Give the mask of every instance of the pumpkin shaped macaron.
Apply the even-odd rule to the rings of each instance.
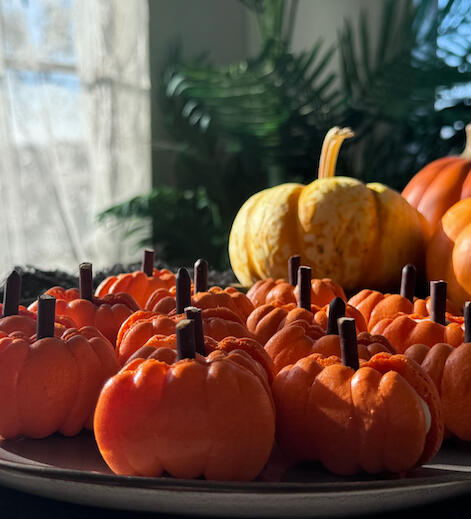
[[[170,335],[175,333],[175,324],[183,319],[185,308],[192,306],[191,301],[191,282],[188,272],[184,267],[177,271],[174,303],[176,308],[167,314],[151,311],[143,311],[137,312],[124,321],[119,331],[116,343],[116,347],[120,361],[123,365],[131,355],[140,348],[154,335]],[[218,341],[228,336],[254,338],[245,325],[245,321],[229,308],[221,306],[222,307],[206,308],[202,310],[204,334]]]
[[[274,303],[285,304],[296,303],[298,299],[296,288],[298,284],[298,270],[301,265],[301,259],[299,255],[294,255],[289,258],[288,264],[289,282],[282,278],[276,280],[272,278],[257,281],[247,292],[247,296],[252,302],[255,307],[265,304]],[[346,297],[342,287],[329,278],[311,280],[311,302],[317,306],[322,306],[326,305],[335,297],[340,297],[346,301]]]
[[[15,270],[10,273],[5,282],[3,303],[0,307],[1,316],[0,321],[0,331],[7,333],[5,334],[19,333],[28,338],[36,332],[37,324],[37,314],[27,309],[23,306],[19,305],[21,293],[21,275]],[[66,329],[74,326],[74,324],[69,318],[55,316],[54,334],[59,337]]]
[[[315,353],[327,355],[340,355],[340,343],[338,335],[337,318],[345,316],[346,304],[341,298],[335,298],[329,305],[328,319],[326,329],[316,324],[311,324],[306,320],[301,319],[287,323],[266,342],[265,347],[273,361],[276,373],[286,366],[295,363],[300,359]],[[378,335],[374,336],[363,331],[359,333],[357,340],[360,358],[369,359],[373,354],[379,351],[395,352],[391,344],[383,337]]]
[[[311,269],[307,266],[300,266],[298,270],[296,291],[297,305],[292,303],[286,304],[282,304],[277,301],[259,306],[251,313],[247,320],[247,326],[250,332],[252,332],[257,340],[265,345],[271,337],[282,328],[296,321],[303,320],[312,325],[317,325],[326,331],[329,312],[329,304],[322,308],[311,303],[312,292],[311,287]],[[348,304],[346,311],[348,316],[356,318],[358,328],[363,331],[366,331],[366,324],[363,317],[360,312]],[[341,297],[337,297],[333,299],[343,300]]]
[[[37,333],[30,338],[17,333],[0,338],[0,403],[2,410],[0,414],[0,436],[7,439],[24,436],[31,438],[44,438],[55,432],[59,432],[67,436],[73,436],[85,427],[90,427],[92,417],[99,392],[106,379],[117,372],[119,368],[113,347],[100,333],[96,328],[69,329],[65,331],[61,338],[54,337],[54,315],[55,299],[47,294],[39,297],[37,324]]]
[[[445,426],[448,433],[464,441],[471,441],[471,306],[471,302],[466,302],[464,314],[465,331],[464,342],[456,347],[443,343],[436,344],[431,347],[421,344],[413,344],[405,351],[405,355],[420,364],[423,369],[427,372],[434,382],[440,395]]]
[[[385,336],[399,353],[404,353],[408,347],[414,344],[424,344],[430,347],[438,343],[447,343],[453,346],[457,346],[463,342],[464,335],[463,328],[463,318],[458,316],[452,316],[446,313],[446,295],[447,283],[442,280],[430,282],[430,292],[431,316],[424,318],[414,314],[408,315],[400,313],[393,317],[382,319],[372,328],[371,333]]]
[[[320,461],[330,472],[340,475],[351,475],[361,471],[375,474],[383,472],[404,473],[430,460],[440,448],[443,439],[444,429],[438,392],[431,379],[418,364],[403,355],[377,354],[367,361],[359,362],[355,343],[356,333],[354,322],[351,318],[343,318],[338,321],[342,347],[342,359],[314,354],[304,358],[280,371],[275,378],[272,388],[277,412],[277,441],[282,450],[294,461]]]
[[[294,321],[302,320],[309,324],[314,324],[314,312],[320,309],[311,303],[311,292],[310,288],[311,276],[311,268],[300,265],[296,276],[298,288],[297,297],[297,304],[292,303],[282,304],[277,300],[272,303],[264,304],[256,307],[248,317],[247,322],[248,329],[261,344],[265,344],[274,334],[287,324]]]
[[[185,317],[194,321],[195,347],[198,354],[204,356],[217,350],[228,352],[236,350],[243,350],[262,366],[266,373],[269,384],[271,384],[274,376],[274,368],[272,360],[261,344],[252,338],[246,338],[226,337],[219,341],[204,335],[203,327],[202,312],[199,308],[193,307],[187,307],[185,310]],[[162,360],[174,362],[176,353],[171,353],[169,350],[176,352],[177,344],[176,333],[167,336],[161,335],[153,335],[146,343],[127,359],[126,364],[130,363],[137,358],[154,358],[158,360]]]
[[[146,305],[146,309],[154,312],[168,314],[180,314],[186,306],[191,305],[202,309],[223,307],[221,308],[227,308],[236,314],[245,323],[249,314],[254,310],[253,304],[247,296],[233,287],[222,288],[215,286],[208,288],[207,283],[207,263],[200,259],[195,263],[194,270],[194,279],[192,287],[188,272],[185,268],[180,268],[177,273],[175,286],[168,290],[162,289],[156,290],[149,298]],[[181,293],[185,289],[185,296],[182,301],[177,301],[177,290]]]
[[[313,353],[318,353],[327,356],[335,355],[340,358],[341,354],[341,343],[339,335],[338,320],[346,315],[345,311],[348,306],[339,298],[335,298],[329,306],[328,321],[325,335],[317,340],[313,348]],[[360,329],[356,326],[357,335],[356,340],[358,347],[358,355],[360,359],[369,360],[375,353],[385,352],[393,354],[396,353],[395,349],[385,337],[380,335],[372,335],[364,329]],[[355,319],[355,325],[359,320]],[[352,317],[350,314],[346,317]]]
[[[250,481],[261,472],[269,457],[274,443],[275,417],[273,401],[262,370],[245,352],[239,350],[230,352],[216,351],[204,357],[195,353],[193,321],[184,319],[176,326],[178,360],[172,364],[152,359],[137,359],[126,366],[106,383],[98,400],[94,422],[95,437],[102,456],[113,472],[127,475],[158,476],[165,472],[177,478],[190,478],[203,477],[209,480],[235,481]]]
[[[364,289],[354,295],[349,299],[348,303],[358,309],[362,314],[366,321],[368,330],[372,330],[377,323],[383,319],[393,317],[400,313],[405,314],[414,314],[420,317],[426,318],[430,316],[430,296],[425,299],[420,299],[415,297],[416,278],[416,270],[414,265],[408,264],[402,270],[400,290],[400,294],[384,294],[376,290]],[[450,301],[447,300],[447,311],[450,313],[457,313]]]
[[[67,291],[59,287],[53,289],[56,299],[56,315],[68,317],[73,322],[75,327],[80,328],[84,326],[95,326],[114,346],[120,326],[133,312],[138,311],[139,307],[133,298],[128,293],[108,294],[101,298],[93,297],[93,282],[92,265],[88,263],[81,263],[79,269],[79,291]],[[47,290],[46,294],[52,295]]]
[[[113,294],[126,293],[130,294],[140,307],[144,308],[147,301],[151,294],[159,288],[168,289],[175,285],[175,275],[167,269],[158,269],[154,267],[154,250],[150,249],[145,249],[143,255],[141,270],[110,276],[104,279],[97,287],[95,291],[95,297],[101,298],[108,294]]]

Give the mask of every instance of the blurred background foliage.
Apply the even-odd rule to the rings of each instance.
[[[308,183],[315,178],[322,141],[327,130],[333,126],[351,126],[356,136],[344,144],[337,169],[338,173],[369,181],[380,181],[400,191],[421,167],[439,156],[461,152],[464,142],[464,125],[471,120],[471,8],[469,0],[434,1],[430,0],[404,1],[384,0],[378,36],[373,37],[366,10],[359,13],[357,19],[347,19],[339,32],[336,45],[327,49],[320,38],[309,50],[294,53],[289,48],[296,21],[298,0],[240,0],[256,17],[261,43],[259,53],[253,58],[227,66],[216,66],[211,63],[211,53],[190,62],[184,61],[176,48],[170,53],[158,85],[154,85],[165,127],[175,147],[174,182],[173,186],[156,186],[150,194],[110,208],[100,215],[101,219],[134,222],[129,228],[131,233],[145,221],[152,220],[152,234],[136,245],[153,245],[163,260],[190,265],[198,256],[206,257],[214,268],[228,269],[227,241],[233,219],[245,200],[259,190],[284,182]]]

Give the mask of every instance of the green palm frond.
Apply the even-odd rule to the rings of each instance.
[[[361,13],[358,22],[347,21],[339,36],[339,46],[342,66],[341,77],[346,100],[345,110],[346,122],[356,130],[357,138],[345,147],[350,150],[349,174],[367,180],[380,180],[400,190],[414,173],[433,159],[450,152],[450,143],[440,142],[440,131],[445,124],[466,122],[466,107],[458,98],[452,110],[443,111],[438,104],[440,93],[462,82],[471,80],[465,63],[471,44],[466,38],[459,38],[462,44],[461,51],[453,66],[447,63],[444,54],[439,52],[439,35],[455,34],[447,21],[452,13],[455,24],[458,17],[462,25],[470,16],[455,2],[449,2],[442,8],[437,10],[436,2],[424,0],[415,4],[387,0],[384,6],[378,42],[375,48],[371,47],[372,38],[368,24],[366,11]],[[354,33],[358,33],[359,44],[355,44]]]

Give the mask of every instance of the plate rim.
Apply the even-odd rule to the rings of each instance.
[[[0,449],[0,471],[10,471],[35,477],[45,477],[52,479],[78,483],[137,488],[144,490],[154,490],[223,493],[231,493],[270,494],[283,492],[289,494],[296,494],[305,493],[312,494],[321,493],[326,494],[351,493],[384,490],[394,491],[402,489],[433,488],[445,485],[471,485],[471,473],[457,471],[435,476],[420,476],[412,478],[400,477],[393,479],[353,481],[332,481],[280,482],[254,481],[247,482],[233,481],[210,481],[202,479],[195,479],[175,478],[163,476],[151,477],[108,474],[92,471],[70,469],[44,464],[32,464],[2,459]]]

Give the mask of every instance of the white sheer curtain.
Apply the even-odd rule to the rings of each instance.
[[[2,215],[0,229],[0,272],[3,276],[15,265],[30,265],[51,270],[58,268],[74,272],[81,261],[92,261],[97,268],[136,259],[140,254],[124,236],[125,230],[96,225],[96,215],[103,209],[149,190],[151,185],[150,146],[150,87],[148,65],[148,21],[147,0],[0,0],[0,206]]]

